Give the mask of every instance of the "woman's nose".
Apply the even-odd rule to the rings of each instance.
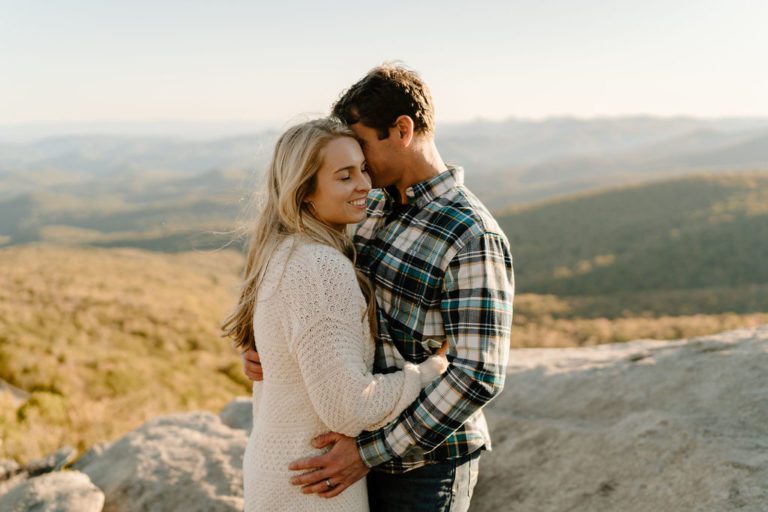
[[[371,187],[371,182],[370,178],[367,174],[361,173],[360,174],[356,184],[358,190],[366,192],[370,191]]]

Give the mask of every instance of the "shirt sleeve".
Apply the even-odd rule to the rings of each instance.
[[[365,464],[371,468],[397,457],[402,457],[409,449],[417,447],[426,452],[430,452],[443,442],[471,416],[502,391],[508,359],[514,289],[514,280],[511,254],[506,240],[502,235],[486,233],[469,241],[451,260],[445,274],[440,307],[446,336],[449,343],[449,366],[447,371],[423,391],[418,398],[392,423],[381,429],[361,433],[357,438],[358,449]]]
[[[391,422],[416,398],[424,386],[440,375],[447,365],[445,359],[432,358],[418,365],[409,364],[401,371],[385,375],[372,373],[365,363],[365,346],[372,342],[362,320],[364,300],[358,287],[352,263],[341,259],[343,255],[320,255],[316,259],[317,266],[303,271],[294,267],[284,275],[291,318],[304,320],[292,326],[289,348],[297,362],[311,402],[318,416],[330,430],[354,437],[364,429]]]

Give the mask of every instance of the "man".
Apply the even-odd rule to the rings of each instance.
[[[448,341],[450,368],[426,389],[394,422],[375,432],[363,432],[355,440],[333,432],[315,439],[315,447],[333,445],[327,454],[292,463],[291,470],[309,470],[291,480],[305,491],[333,497],[367,474],[371,511],[467,510],[476,479],[480,450],[492,448],[482,408],[502,390],[508,357],[514,287],[512,259],[506,237],[485,207],[463,185],[463,169],[445,166],[434,142],[434,114],[430,92],[417,74],[400,66],[386,64],[376,68],[348,90],[333,107],[333,113],[351,127],[361,144],[375,191],[369,196],[368,217],[356,230],[357,267],[366,273],[375,289],[379,310],[379,325],[374,372],[384,373],[402,368],[405,361],[417,363],[427,358],[443,339]],[[246,373],[255,378],[259,360],[253,351],[245,354]]]

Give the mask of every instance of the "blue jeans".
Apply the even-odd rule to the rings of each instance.
[[[370,512],[466,512],[477,480],[481,449],[471,454],[454,460],[432,464],[400,474],[389,474],[372,470],[367,477]]]

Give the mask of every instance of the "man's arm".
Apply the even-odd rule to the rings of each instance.
[[[248,349],[242,352],[243,364],[244,372],[247,378],[253,381],[263,381],[263,372],[258,352],[253,347],[249,347]]]
[[[502,391],[508,359],[514,285],[512,258],[506,241],[501,235],[486,233],[468,242],[451,261],[445,275],[441,305],[444,327],[453,357],[446,373],[425,389],[424,393],[391,424],[374,432],[363,432],[356,440],[363,462],[370,468],[405,454],[410,448],[417,446],[425,452],[432,451],[461,426],[468,418]]]
[[[440,444],[475,412],[500,392],[503,386],[509,351],[509,336],[511,327],[514,284],[511,255],[505,239],[499,235],[485,234],[468,243],[453,259],[446,273],[441,307],[445,329],[453,359],[446,373],[425,389],[424,393],[391,424],[374,432],[363,432],[356,440],[334,433],[318,437],[314,442],[316,449],[333,443],[331,451],[323,455],[293,462],[289,469],[311,471],[292,479],[293,485],[302,485],[305,493],[318,493],[326,498],[334,496],[366,474],[369,468],[384,463],[417,445],[428,452]],[[334,487],[327,487],[326,478]]]

